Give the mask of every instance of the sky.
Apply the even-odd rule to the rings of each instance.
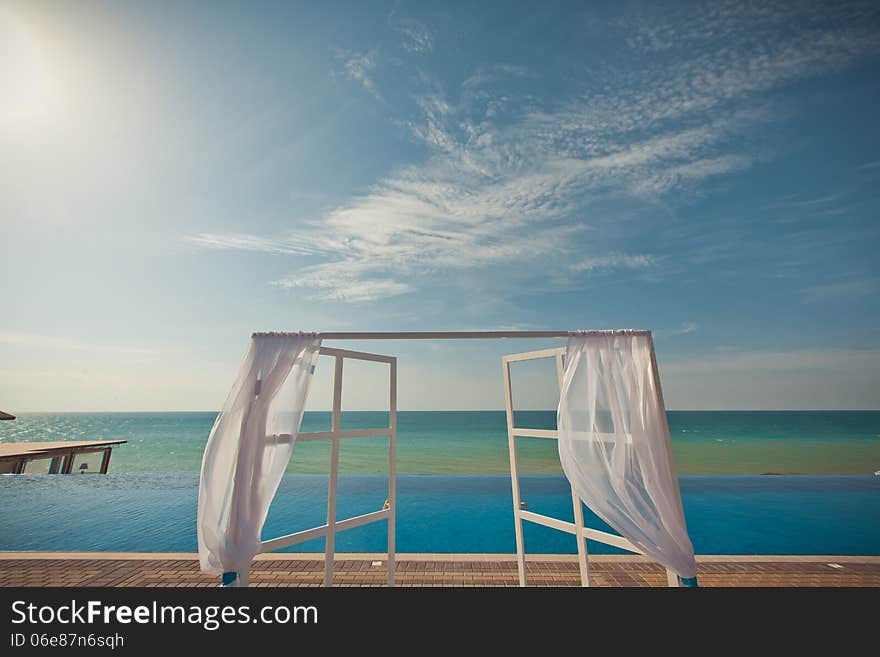
[[[0,408],[9,411],[217,410],[227,395],[252,330],[450,330],[644,328],[653,330],[666,404],[671,409],[880,409],[880,127],[880,6],[875,2],[224,2],[0,0]],[[501,354],[564,345],[563,341],[511,341],[333,344],[399,356],[401,409],[502,409]],[[522,408],[553,408],[556,394],[549,361],[514,370],[515,404]],[[354,410],[382,404],[382,368],[367,365],[346,370],[343,405]],[[327,406],[329,373],[321,361],[309,407]]]

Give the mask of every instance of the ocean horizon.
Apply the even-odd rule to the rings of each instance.
[[[880,469],[880,411],[675,411],[666,412],[678,474],[872,474]],[[121,439],[129,442],[114,449],[109,471],[114,474],[198,474],[203,451],[217,411],[125,412],[75,412],[21,413],[14,422],[0,423],[0,442]],[[509,472],[505,411],[479,411],[455,410],[451,411],[398,411],[398,472],[405,474],[501,474]],[[387,471],[387,437],[343,441],[340,454],[340,472],[355,474],[379,474]],[[559,474],[561,470],[554,440],[518,438],[521,471],[533,474]],[[287,473],[320,474],[327,472],[330,447],[322,441],[297,443]],[[345,411],[342,416],[342,429],[379,428],[388,424],[387,411]],[[555,429],[556,410],[516,411],[517,427]],[[306,411],[301,431],[329,430],[330,412]]]

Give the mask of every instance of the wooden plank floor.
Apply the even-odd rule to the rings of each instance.
[[[105,556],[87,555],[25,554],[8,553],[0,557],[0,586],[193,587],[218,586],[218,577],[201,574],[195,555]],[[700,586],[815,587],[880,587],[880,558],[876,557],[782,557],[712,557],[699,559],[698,572]],[[397,585],[425,587],[517,586],[516,564],[511,555],[499,555],[497,560],[481,555],[414,555],[398,560]],[[265,555],[254,563],[251,575],[251,586],[264,587],[292,586],[317,587],[323,583],[323,560],[317,555]],[[613,558],[598,556],[591,561],[591,581],[594,586],[666,586],[666,574],[662,568],[640,557]],[[335,564],[335,586],[384,586],[386,579],[385,562],[378,556],[353,555],[351,559],[342,554]],[[577,564],[568,557],[548,557],[527,563],[529,583],[536,586],[578,586],[579,582]]]

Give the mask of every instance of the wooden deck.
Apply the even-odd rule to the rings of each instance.
[[[135,587],[215,587],[219,578],[200,573],[196,555],[185,553],[0,553],[0,586]],[[698,556],[699,583],[703,587],[880,587],[880,557],[810,556],[745,557],[739,556]],[[518,585],[514,555],[413,555],[398,556],[397,585],[404,587],[510,587]],[[323,558],[314,554],[271,554],[258,557],[251,572],[251,587],[320,587],[323,581]],[[663,569],[639,556],[598,555],[591,558],[591,581],[594,586],[641,587],[666,586],[666,574]],[[340,554],[335,564],[334,586],[384,587],[386,576],[383,555]],[[527,563],[529,583],[536,586],[579,586],[579,577],[576,557],[565,555],[541,555]]]

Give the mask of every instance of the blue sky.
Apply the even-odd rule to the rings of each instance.
[[[155,410],[219,408],[252,330],[443,330],[643,327],[653,330],[669,408],[880,408],[880,282],[876,255],[880,241],[880,135],[875,114],[880,96],[880,8],[873,2],[341,3],[54,2],[5,0],[0,6],[0,201],[3,309],[0,313],[0,407],[9,410]],[[352,345],[400,355],[402,408],[500,408],[500,355],[550,344],[488,343]],[[521,406],[553,405],[551,378],[535,371],[521,378]],[[374,402],[375,378],[353,372],[346,399],[352,409]]]

